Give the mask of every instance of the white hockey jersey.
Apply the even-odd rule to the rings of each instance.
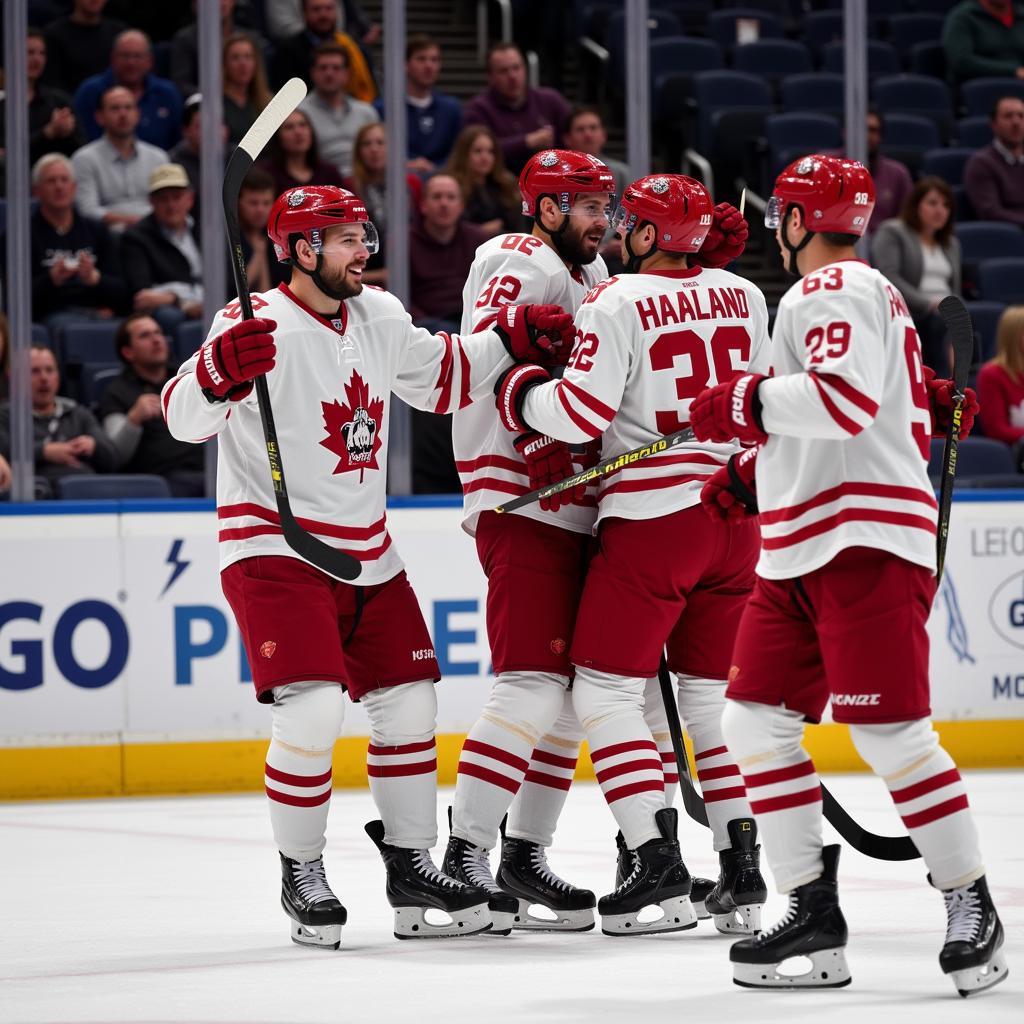
[[[601,256],[574,276],[552,248],[533,235],[514,233],[492,238],[479,247],[463,292],[463,313],[461,329],[464,336],[487,327],[495,321],[497,309],[506,304],[556,304],[573,314],[592,287],[607,278],[607,269]],[[464,529],[474,535],[479,512],[495,508],[510,497],[524,494],[531,490],[525,462],[513,446],[514,436],[502,426],[493,403],[481,402],[455,412],[453,419],[453,447],[464,494]],[[589,496],[585,504],[564,507],[555,512],[542,511],[536,502],[521,509],[516,513],[577,532],[591,533],[596,516],[595,504]]]
[[[708,385],[722,382],[748,367],[768,371],[768,316],[764,295],[747,281],[724,270],[696,268],[656,271],[611,278],[596,287],[585,299],[576,317],[576,343],[562,380],[531,389],[523,405],[524,418],[532,427],[574,444],[604,434],[602,458],[622,453],[689,426],[689,402]],[[599,518],[647,519],[659,517],[699,503],[702,484],[740,448],[736,442],[718,444],[693,441],[675,447],[668,455],[648,457],[600,481]]]
[[[299,524],[327,543],[346,550],[362,562],[361,585],[387,581],[401,570],[402,562],[391,541],[386,522],[386,472],[390,400],[392,391],[413,407],[445,413],[482,396],[493,410],[493,388],[499,372],[512,364],[498,336],[489,330],[467,339],[417,329],[399,301],[387,292],[370,288],[341,305],[338,316],[329,320],[307,307],[284,286],[252,297],[255,314],[275,320],[276,365],[267,377],[290,502]],[[201,351],[186,362],[162,392],[164,415],[173,436],[193,443],[219,435],[217,494],[221,569],[240,559],[260,555],[297,555],[287,546],[281,532],[255,391],[238,403],[210,404],[203,395],[193,371]],[[222,333],[240,316],[237,300],[216,314],[207,339]]]
[[[936,501],[927,474],[931,422],[917,333],[902,295],[884,276],[860,260],[843,260],[822,268],[793,285],[780,302],[772,342],[773,379],[762,382],[763,423],[770,436],[757,458],[756,476],[763,549],[757,572],[768,579],[791,578],[819,568],[848,546],[880,548],[933,570],[936,564]]]

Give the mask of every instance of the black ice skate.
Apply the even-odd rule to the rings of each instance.
[[[485,890],[492,927],[488,934],[506,936],[510,934],[519,908],[519,900],[499,886],[491,873],[489,852],[482,847],[478,847],[466,840],[451,836],[443,860],[443,870],[447,875],[469,885]]]
[[[366,823],[365,830],[380,852],[387,870],[386,896],[395,911],[394,934],[399,939],[460,937],[487,930],[491,923],[487,908],[487,894],[478,889],[462,883],[441,873],[432,862],[428,851],[400,848],[384,843],[385,828],[381,820]],[[450,920],[437,925],[427,919],[426,912],[431,909],[439,911]]]
[[[545,847],[531,841],[505,836],[503,828],[501,860],[496,879],[499,888],[518,899],[518,908],[513,925],[515,929],[545,931],[587,931],[595,927],[594,909],[596,901],[594,892],[574,886],[562,879],[551,870],[547,862]],[[548,913],[544,915],[530,909],[538,906]]]
[[[322,858],[307,862],[297,862],[281,853],[282,880],[281,905],[292,921],[291,935],[293,943],[335,949],[340,947],[342,926],[347,923],[347,911],[334,895],[327,882]]]
[[[730,948],[730,959],[734,966],[734,983],[745,987],[764,988],[822,988],[847,986],[851,979],[844,953],[848,932],[838,901],[837,870],[840,847],[833,844],[822,849],[824,875],[790,892],[789,906],[784,916],[773,928],[752,938],[739,941]],[[799,974],[784,973],[779,969],[782,962],[795,957],[810,960],[811,969]]]
[[[731,842],[731,849],[720,852],[720,875],[717,883],[705,900],[706,909],[714,919],[715,927],[723,934],[753,934],[761,931],[761,910],[767,898],[767,888],[759,867],[759,851],[756,824],[752,818],[729,820],[727,827]]]
[[[986,880],[983,876],[969,885],[943,891],[947,915],[947,931],[944,945],[939,956],[940,967],[944,973],[951,975],[954,984],[962,998],[988,988],[1007,978],[1008,970],[1003,949],[1004,935],[1002,926],[989,894]]]
[[[705,907],[705,898],[715,888],[717,881],[699,876],[693,876],[691,882],[690,901],[698,920],[705,920],[712,917]],[[619,887],[632,870],[633,864],[633,852],[629,850],[620,830],[616,836],[617,857],[616,864],[615,888]]]
[[[633,851],[630,872],[612,894],[602,897],[598,904],[604,935],[632,935],[685,930],[696,926],[697,918],[690,900],[691,878],[683,863],[677,839],[678,812],[673,808],[663,808],[654,815],[662,838],[648,841]],[[642,917],[641,912],[653,906],[661,912],[653,919]]]

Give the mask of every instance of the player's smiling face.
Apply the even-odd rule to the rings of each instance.
[[[365,241],[365,229],[361,223],[337,225],[326,230],[322,249],[323,263],[320,273],[327,285],[339,292],[346,292],[350,296],[358,295],[362,289],[362,279],[369,253]]]
[[[590,264],[595,260],[609,226],[612,199],[608,193],[578,194],[570,211],[569,224],[563,235],[562,244],[565,251],[563,255],[571,262],[583,265]]]

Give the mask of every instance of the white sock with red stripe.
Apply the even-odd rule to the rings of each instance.
[[[714,837],[713,848],[717,852],[732,848],[727,826],[729,821],[752,816],[740,771],[725,744],[720,720],[725,706],[725,681],[677,674],[679,711],[694,748],[694,759],[701,791]]]
[[[301,682],[274,688],[275,702],[272,707],[272,737],[266,757],[265,786],[275,842],[284,855],[299,862],[315,861],[323,851],[332,787],[332,759],[334,743],[340,733],[344,710],[344,693],[336,682]]]
[[[552,845],[554,831],[571,786],[584,733],[572,705],[571,691],[566,690],[561,714],[535,747],[522,785],[510,808],[506,830],[508,835],[536,843],[546,847]]]
[[[679,775],[658,676],[645,681],[644,708],[644,717],[659,752],[663,767],[664,793],[664,806],[673,806],[679,782]]]
[[[977,831],[969,808],[965,786],[951,757],[940,745],[930,719],[919,719],[914,721],[879,725],[850,725],[850,733],[857,750],[875,773],[883,778],[906,828],[920,851],[936,887],[944,890],[968,885],[984,874]]]
[[[572,693],[574,707],[588,739],[591,757],[599,783],[629,848],[634,849],[649,840],[661,838],[653,815],[664,806],[664,787],[661,757],[643,715],[645,679],[617,676],[587,668],[577,667]]]
[[[423,680],[371,691],[361,698],[370,720],[371,735],[367,756],[367,771],[371,793],[385,827],[384,843],[407,849],[430,849],[437,842],[436,803],[436,785],[437,765],[434,733],[436,724],[436,696],[432,681]]]
[[[727,700],[720,725],[728,748],[742,774],[751,811],[756,819],[764,850],[779,892],[786,893],[819,877],[823,874],[822,849],[822,803],[820,781],[812,761],[801,745],[804,725],[803,715],[780,706]]]
[[[488,850],[496,846],[500,824],[530,769],[555,778],[561,770],[557,764],[530,764],[535,749],[562,711],[568,679],[564,676],[550,673],[506,672],[497,676],[488,701],[469,733],[460,756],[452,813],[452,835]],[[548,754],[546,747],[540,755],[550,760],[559,755]],[[529,820],[524,824],[520,814],[519,825],[530,831]],[[564,802],[564,793],[559,790],[560,804]]]

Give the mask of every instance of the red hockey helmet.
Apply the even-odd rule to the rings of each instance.
[[[779,174],[765,213],[765,225],[773,231],[782,221],[791,205],[801,208],[806,228],[813,232],[832,232],[862,236],[866,229],[876,202],[875,185],[869,172],[861,163],[841,157],[813,154],[792,162]]]
[[[644,177],[627,186],[613,220],[613,228],[628,234],[638,226],[648,223],[656,229],[656,248],[662,251],[678,253],[696,252],[701,248],[712,225],[714,205],[709,192],[702,183],[693,178],[678,174],[664,174]]]
[[[273,244],[278,261],[287,262],[292,259],[292,237],[298,235],[305,238],[315,252],[319,255],[323,242],[323,232],[329,227],[349,223],[361,223],[364,227],[364,242],[371,255],[379,249],[378,234],[368,215],[364,202],[354,194],[340,187],[311,185],[288,189],[275,200],[269,215],[267,229]]]
[[[581,152],[559,149],[548,149],[533,155],[524,166],[519,178],[519,186],[523,201],[522,210],[524,215],[536,218],[540,199],[545,195],[553,197],[564,215],[568,215],[578,194],[607,193],[611,194],[610,207],[615,205],[615,179],[609,168],[598,158]]]

